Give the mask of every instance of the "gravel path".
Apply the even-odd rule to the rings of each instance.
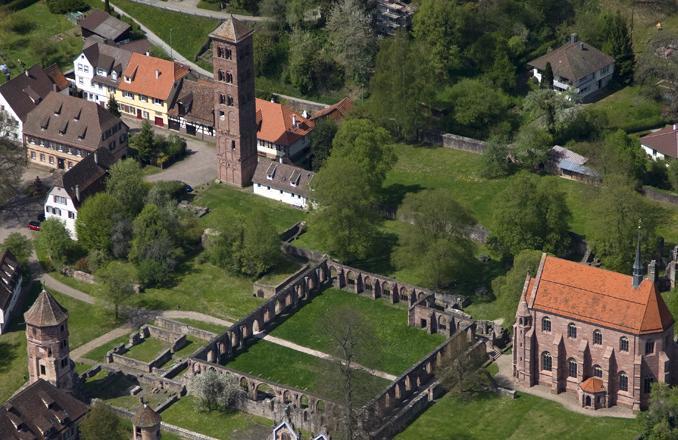
[[[110,331],[107,333],[94,339],[75,349],[70,352],[70,356],[76,361],[83,362],[83,356],[96,348],[123,336],[128,335],[134,330],[130,325],[124,325]]]

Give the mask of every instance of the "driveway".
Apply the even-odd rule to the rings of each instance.
[[[30,220],[34,220],[43,210],[44,196],[32,197],[25,195],[20,195],[15,198],[4,205],[0,207],[0,242],[3,242],[10,233],[15,232],[19,232],[30,238],[30,232],[27,228],[27,224]],[[36,167],[28,167],[25,171],[22,179],[25,185],[28,185],[34,181],[36,177],[40,177],[45,187],[49,188],[51,184],[51,172],[45,169]]]
[[[176,134],[186,140],[187,144],[188,155],[182,160],[173,164],[167,169],[155,174],[147,176],[146,180],[150,182],[180,180],[194,187],[214,181],[217,176],[216,148],[214,143],[198,139],[194,137],[181,134],[167,129],[154,126],[153,129],[156,134],[167,136],[171,134]],[[140,128],[141,123],[138,119],[123,118],[127,125],[133,130]]]

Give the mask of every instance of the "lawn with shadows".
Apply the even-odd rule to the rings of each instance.
[[[347,309],[361,316],[367,323],[372,323],[374,343],[374,349],[379,353],[371,353],[367,359],[357,358],[357,362],[367,367],[387,372],[397,376],[413,365],[445,341],[445,336],[438,334],[431,335],[422,330],[409,326],[407,320],[407,311],[401,307],[396,307],[383,300],[377,300],[332,288],[326,290],[314,298],[273,330],[271,335],[323,352],[336,355],[333,342],[325,327],[328,316],[336,309]]]
[[[169,348],[169,344],[156,338],[150,337],[145,339],[139,344],[135,345],[128,351],[124,355],[124,356],[148,363],[155,359],[157,357],[165,350]]]

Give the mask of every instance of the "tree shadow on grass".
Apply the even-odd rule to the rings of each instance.
[[[134,386],[139,385],[138,381],[127,376],[121,373],[115,373],[102,379],[92,380],[88,380],[84,386],[85,393],[91,398],[97,398],[106,400],[129,395],[129,389]]]
[[[17,351],[20,345],[17,343],[0,342],[0,373],[6,373],[11,369],[12,363],[17,357]]]
[[[398,237],[395,233],[387,232],[380,232],[374,240],[374,244],[371,249],[372,249],[371,255],[366,258],[347,262],[348,264],[360,269],[370,272],[388,276],[392,276],[395,270],[391,260],[391,255],[398,242]]]
[[[426,188],[417,184],[411,185],[407,185],[396,183],[384,188],[384,197],[383,202],[384,206],[387,210],[395,212],[402,202],[405,196],[409,193],[416,193]]]

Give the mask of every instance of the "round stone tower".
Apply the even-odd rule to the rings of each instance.
[[[43,290],[29,310],[25,313],[28,359],[29,381],[33,383],[40,379],[47,381],[61,389],[69,390],[73,388],[75,376],[74,371],[74,365],[69,356],[68,329],[67,325],[68,315],[65,309],[47,292]]]
[[[133,440],[155,440],[160,439],[161,433],[160,435],[161,418],[156,412],[144,403],[137,411],[134,416],[132,421],[133,425]]]

